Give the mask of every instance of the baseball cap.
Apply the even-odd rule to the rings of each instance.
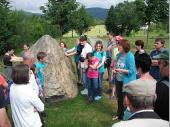
[[[119,35],[117,36],[116,37],[117,42],[118,41],[123,39],[123,37]]]
[[[130,82],[126,85],[123,87],[123,92],[130,94],[132,96],[143,96],[147,97],[152,96],[156,94],[156,80],[149,80],[137,79],[139,80],[135,80]]]
[[[164,49],[160,54],[153,57],[153,59],[158,59],[169,60],[169,50],[168,49]]]

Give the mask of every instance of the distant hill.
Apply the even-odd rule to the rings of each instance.
[[[94,17],[100,19],[101,20],[105,20],[107,16],[108,10],[109,9],[99,8],[86,8],[87,12]]]

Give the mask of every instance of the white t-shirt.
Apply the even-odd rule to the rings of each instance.
[[[12,85],[10,88],[10,100],[12,113],[12,117],[14,122],[15,127],[41,127],[42,125],[39,115],[37,111],[39,111],[40,112],[44,111],[44,105],[40,99],[38,97],[32,88],[31,85],[26,84],[22,84],[16,85],[17,84],[12,84]],[[35,109],[37,110],[36,112]]]
[[[81,54],[81,58],[82,57],[86,58],[87,53],[89,53],[93,51],[93,50],[90,44],[88,43],[87,42],[82,50]],[[85,62],[81,62],[81,68],[85,68]]]

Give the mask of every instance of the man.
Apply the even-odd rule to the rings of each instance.
[[[163,119],[169,121],[169,51],[168,49],[164,49],[160,54],[154,57],[154,58],[159,60],[159,67],[161,76],[161,80],[157,82],[156,87],[157,101],[156,99],[155,105],[155,109],[154,109],[157,114]]]
[[[87,53],[93,52],[92,51],[92,47],[91,46],[87,41],[87,36],[86,35],[82,35],[80,38],[80,42],[83,46],[84,44],[84,49],[83,47],[79,60],[80,58],[80,68],[82,69],[80,69],[83,82],[84,88],[85,89],[81,91],[81,94],[84,95],[88,95],[88,91],[87,76],[87,70],[86,59]]]
[[[11,125],[7,115],[5,107],[5,103],[4,94],[2,86],[0,86],[0,127],[11,127]]]
[[[155,102],[156,98],[156,94],[155,92],[156,88],[156,84],[149,80],[143,80],[139,79],[137,80],[131,81],[131,82],[124,86],[125,97],[125,101],[124,99],[126,105],[130,110],[133,113],[127,121],[122,121],[115,124],[111,127],[169,127],[169,122],[161,119],[153,110],[153,106]]]
[[[161,38],[157,38],[155,41],[154,46],[155,46],[155,50],[153,50],[150,54],[151,58],[153,59],[153,57],[160,54],[163,49],[165,41]],[[150,71],[150,73],[154,78],[155,79],[158,81],[160,80],[160,75],[158,61],[159,60],[152,60],[152,65]]]
[[[112,66],[111,68],[112,62],[116,60],[116,56],[118,52],[118,49],[116,45],[117,41],[123,39],[121,36],[115,36],[113,32],[110,32],[108,33],[109,41],[106,48],[106,55],[105,68],[107,68],[108,76],[109,86],[109,90],[108,88],[107,93],[112,94],[114,90],[114,87],[112,87]]]

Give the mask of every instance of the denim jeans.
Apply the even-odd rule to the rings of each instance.
[[[87,78],[87,73],[86,69],[82,68],[80,69],[81,75],[81,76],[83,83],[83,87],[87,89],[88,89]]]
[[[99,88],[102,88],[102,85],[104,72],[99,72]]]
[[[88,95],[89,97],[93,97],[93,98],[99,94],[98,91],[99,86],[99,82],[98,78],[88,78]]]
[[[100,96],[102,96],[102,92],[103,84],[103,78],[104,72],[99,72],[99,83],[98,92]]]

